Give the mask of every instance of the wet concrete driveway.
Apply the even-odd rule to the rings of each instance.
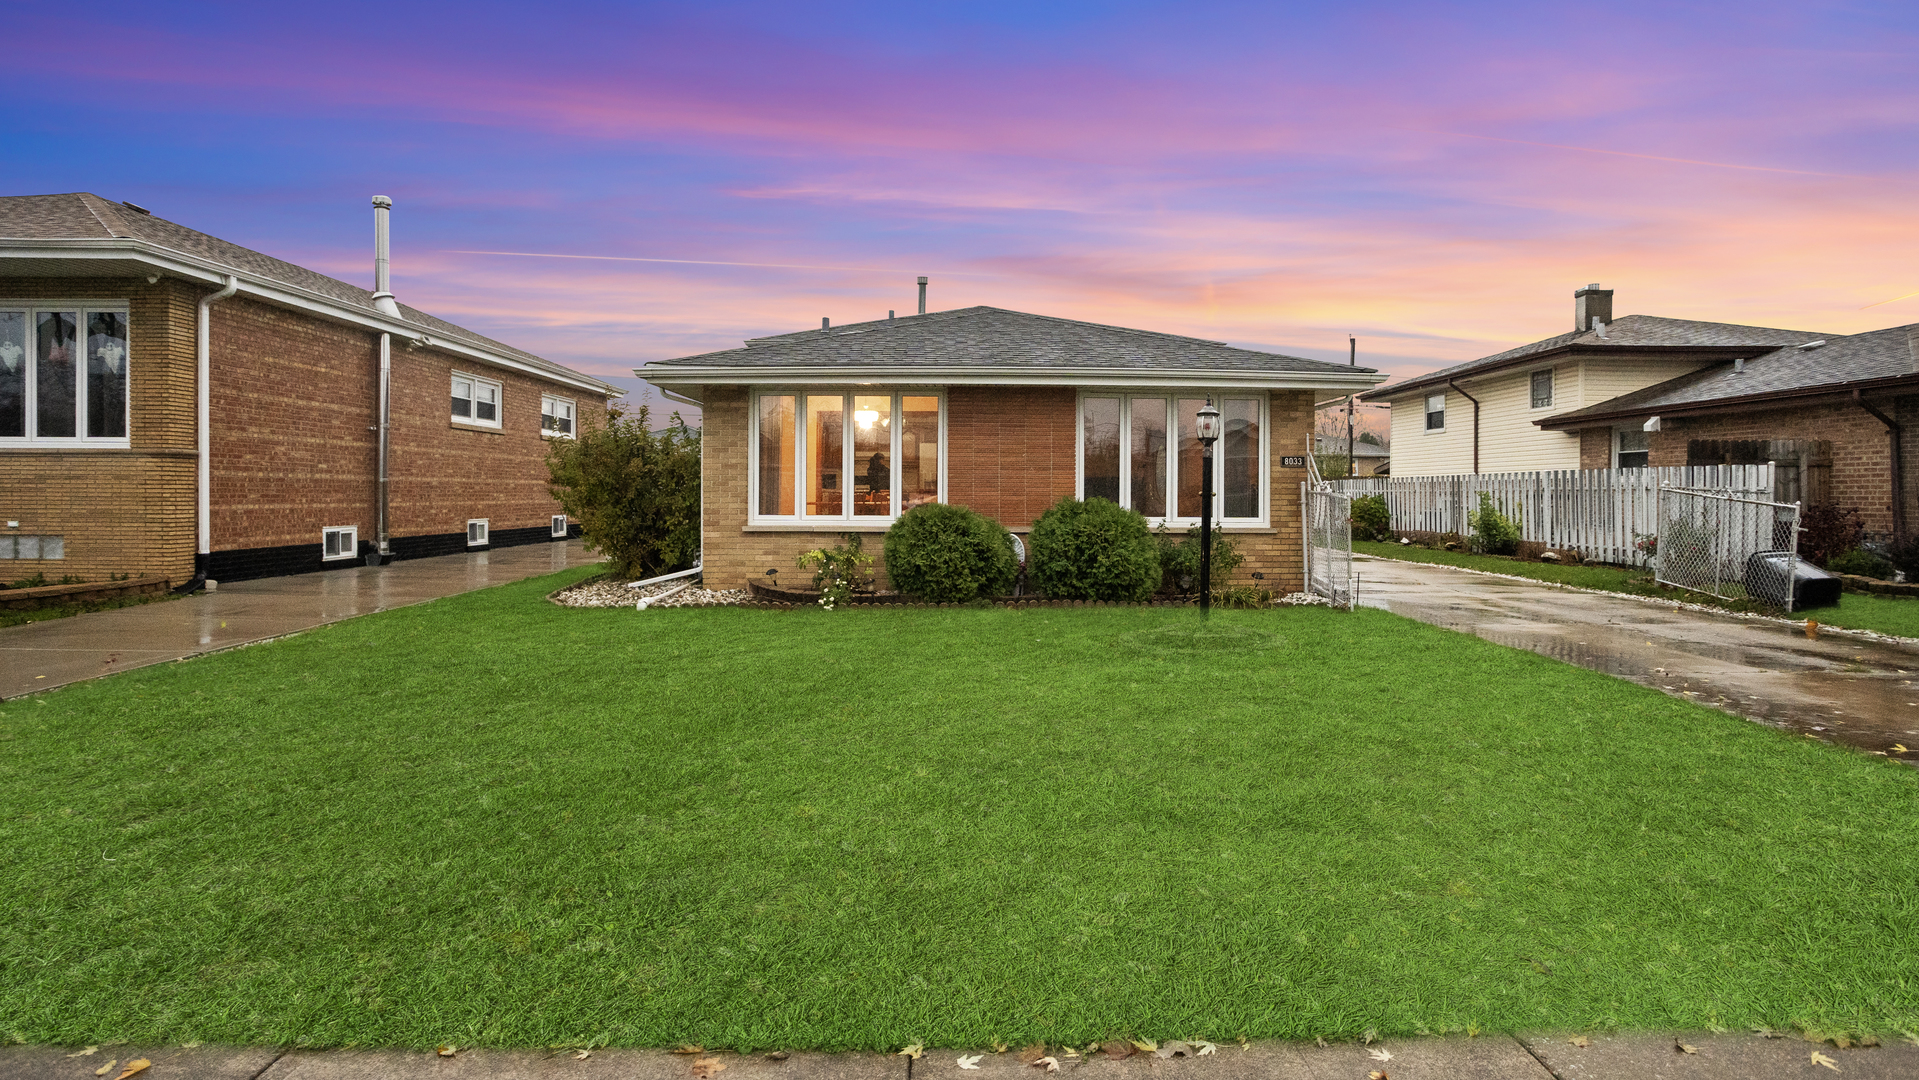
[[[1625,597],[1583,592],[1465,572],[1449,567],[1354,556],[1361,580],[1360,603],[1616,676],[1757,721],[1919,763],[1919,648],[1760,620],[1711,615]]]
[[[377,567],[362,566],[228,584],[212,593],[0,629],[0,700],[120,671],[275,638],[352,617],[475,590],[599,561],[578,539],[403,561]]]

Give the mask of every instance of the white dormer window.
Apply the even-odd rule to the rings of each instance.
[[[500,428],[502,388],[499,382],[455,372],[451,382],[451,418],[454,423]]]

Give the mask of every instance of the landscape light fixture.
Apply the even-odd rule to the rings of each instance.
[[[1212,504],[1214,496],[1213,473],[1213,447],[1220,434],[1220,413],[1209,396],[1196,417],[1195,432],[1202,449],[1200,606],[1203,619],[1210,616],[1210,565]]]

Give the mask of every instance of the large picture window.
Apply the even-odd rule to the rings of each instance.
[[[8,306],[0,301],[0,445],[51,443],[127,446],[129,417],[129,361],[128,318],[125,308],[66,304]]]
[[[1080,497],[1101,497],[1136,510],[1156,522],[1183,524],[1200,519],[1203,451],[1196,434],[1197,415],[1207,395],[1084,395],[1080,403]],[[1214,448],[1215,517],[1224,521],[1262,522],[1266,519],[1264,397],[1217,392],[1210,396],[1221,412],[1222,434]]]
[[[940,501],[943,452],[942,399],[939,395],[906,391],[857,393],[767,390],[754,395],[751,517],[808,521],[889,520],[922,503]]]

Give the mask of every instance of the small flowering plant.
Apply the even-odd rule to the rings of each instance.
[[[833,610],[861,588],[870,585],[871,577],[864,570],[874,562],[874,556],[863,552],[861,537],[857,534],[844,534],[841,543],[830,549],[816,549],[800,555],[796,561],[799,568],[815,570],[814,585],[822,593],[817,603],[825,610]]]
[[[1649,557],[1657,556],[1658,542],[1657,534],[1635,534],[1634,549]]]

